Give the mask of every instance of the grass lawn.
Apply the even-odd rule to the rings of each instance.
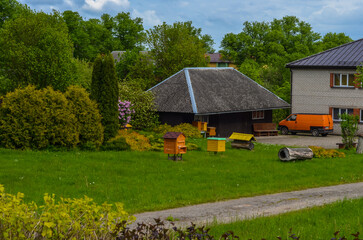
[[[106,201],[111,203],[116,202],[123,202],[127,211],[131,213],[162,209],[207,202],[264,194],[361,181],[363,180],[363,157],[352,152],[347,152],[347,158],[331,159],[317,159],[293,162],[280,162],[277,155],[280,146],[256,144],[254,151],[231,149],[228,143],[226,153],[215,154],[206,152],[206,139],[197,139],[197,143],[202,145],[202,151],[191,151],[184,155],[184,161],[175,162],[167,159],[166,155],[161,152],[84,152],[80,151],[58,152],[36,151],[19,151],[0,149],[0,184],[4,184],[6,192],[13,193],[21,192],[25,194],[25,200],[41,203],[44,193],[54,193],[60,197],[78,198],[87,195],[99,203]]]
[[[207,227],[211,229],[209,233],[214,236],[220,236],[231,229],[241,239],[278,239],[275,237],[280,236],[284,239],[289,239],[289,229],[292,228],[292,233],[296,234],[302,240],[308,240],[312,239],[317,240],[323,239],[327,240],[333,238],[336,231],[340,231],[339,238],[344,236],[350,239],[355,239],[351,234],[359,232],[361,233],[359,240],[363,238],[363,199],[348,200],[327,205],[321,207],[317,207],[279,215],[270,217],[263,217],[251,220],[237,222],[229,224],[213,224]]]

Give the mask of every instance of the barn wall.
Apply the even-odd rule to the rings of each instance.
[[[159,119],[162,124],[166,123],[172,126],[178,125],[182,123],[189,123],[191,124],[194,119],[194,114],[184,113],[173,113],[163,112],[159,112]]]
[[[252,120],[252,112],[236,113],[225,114],[211,115],[209,117],[209,122],[208,126],[216,127],[217,136],[222,137],[229,137],[233,132],[246,133],[253,133],[253,126],[252,128],[253,123],[268,123],[272,122],[272,110],[265,111],[265,115],[264,119]]]
[[[264,119],[252,120],[252,112],[235,113],[225,114],[217,114],[209,116],[209,121],[208,126],[216,127],[216,132],[218,137],[229,137],[233,132],[248,133],[253,133],[252,123],[268,123],[272,122],[272,110],[266,110],[264,115]],[[162,124],[166,123],[173,126],[183,123],[191,123],[194,119],[194,115],[185,113],[159,113],[159,119]]]

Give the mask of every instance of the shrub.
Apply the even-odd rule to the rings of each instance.
[[[325,149],[321,147],[313,146],[309,146],[309,147],[313,152],[315,158],[343,158],[345,157],[345,153],[339,151],[335,149]]]
[[[133,105],[134,104],[130,104],[132,103],[128,101],[124,101],[118,100],[118,107],[119,115],[118,117],[122,126],[125,126],[130,123],[131,119],[131,114],[134,114],[135,112],[136,111],[132,109]]]
[[[126,142],[130,147],[131,150],[136,151],[147,151],[151,149],[151,146],[149,142],[148,138],[134,131],[130,130],[119,130],[118,135],[117,134],[116,138],[121,138],[119,137],[125,138]]]
[[[77,120],[66,98],[61,92],[55,91],[50,87],[40,90],[36,90],[34,86],[29,86],[23,89],[18,89],[13,92],[7,94],[3,99],[0,109],[0,143],[2,147],[17,149],[43,149],[50,145],[58,147],[64,147],[71,148],[77,145],[79,141],[79,134],[77,124]]]
[[[167,132],[181,132],[188,138],[202,138],[202,136],[197,128],[188,123],[183,123],[181,124],[173,127],[171,126],[166,124],[162,125],[160,125],[154,129],[155,132],[160,133],[163,135]]]
[[[119,96],[120,100],[124,101],[128,101],[132,102],[133,106],[134,113],[130,123],[134,129],[153,129],[159,124],[158,119],[158,115],[154,103],[154,98],[151,92],[145,92],[139,87],[129,82],[128,84],[124,83],[120,85]]]
[[[359,117],[355,115],[351,115],[346,113],[340,116],[342,120],[340,124],[341,124],[342,138],[343,144],[345,144],[345,149],[349,149],[353,148],[353,144],[356,137],[356,134],[358,130],[358,127]]]
[[[45,194],[44,199],[44,205],[38,207],[34,202],[26,203],[22,200],[24,196],[21,192],[16,195],[8,194],[4,192],[4,187],[0,184],[0,239],[113,239],[122,232],[127,224],[132,222],[135,218],[129,215],[125,212],[121,203],[115,203],[115,208],[110,204],[105,203],[98,205],[90,198],[86,197],[77,199],[62,198],[57,202],[54,195]]]
[[[103,141],[103,127],[101,123],[101,116],[99,113],[96,102],[90,100],[89,95],[86,90],[80,87],[74,86],[69,87],[65,93],[65,96],[68,100],[74,114],[77,120],[77,127],[79,131],[79,140],[81,146],[89,142],[93,143],[97,146],[101,145]]]
[[[106,151],[119,151],[130,150],[130,145],[127,143],[125,138],[123,137],[118,137],[111,139],[105,143],[101,146],[101,150]]]

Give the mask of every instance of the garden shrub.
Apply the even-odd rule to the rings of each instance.
[[[34,86],[29,86],[23,89],[18,89],[13,92],[8,93],[3,99],[0,109],[0,145],[7,148],[20,149],[43,149],[50,145],[58,147],[62,147],[71,148],[75,146],[79,143],[79,136],[76,117],[73,113],[68,101],[62,93],[54,90],[50,87],[40,90],[36,90]]]
[[[125,138],[126,142],[130,147],[131,150],[134,151],[147,151],[151,149],[151,146],[149,142],[148,138],[134,131],[130,130],[119,130],[118,135],[117,134],[116,138],[121,138],[119,137]]]
[[[106,151],[121,151],[130,150],[130,145],[127,143],[125,138],[123,137],[118,136],[106,142],[101,146],[101,150]]]
[[[54,195],[45,194],[44,199],[44,205],[38,206],[33,202],[26,204],[23,200],[24,195],[21,192],[16,195],[5,193],[4,188],[1,184],[0,186],[0,239],[114,239],[124,230],[125,226],[135,220],[134,216],[130,216],[125,212],[121,203],[115,203],[115,207],[111,204],[104,203],[100,205],[96,204],[91,198],[86,197],[78,199],[62,198],[57,202]]]
[[[160,125],[154,129],[155,132],[160,133],[163,135],[167,132],[181,132],[188,138],[202,138],[202,136],[197,128],[188,123],[183,123],[179,125],[177,125],[173,127],[167,124]]]
[[[313,152],[315,158],[343,158],[345,157],[345,153],[343,152],[341,152],[335,149],[325,149],[321,147],[313,146],[309,146],[309,147]]]
[[[159,123],[158,119],[159,117],[156,111],[154,101],[154,97],[151,92],[147,92],[143,91],[140,87],[130,82],[127,83],[121,83],[119,89],[119,97],[121,101],[128,101],[133,104],[132,109],[134,112],[132,115],[130,124],[132,125],[134,129],[152,129],[156,127]]]
[[[86,90],[80,87],[74,86],[70,86],[65,93],[65,96],[68,100],[72,110],[77,120],[77,125],[79,132],[79,136],[80,146],[90,142],[95,144],[96,146],[100,146],[103,141],[103,127],[101,123],[101,116],[98,110],[97,103],[89,99],[89,95]]]

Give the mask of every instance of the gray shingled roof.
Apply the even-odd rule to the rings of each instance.
[[[261,110],[289,108],[289,104],[251,79],[236,70],[232,68],[185,68],[147,91],[154,92],[157,109],[160,112],[172,112],[202,114],[212,114]]]
[[[286,67],[291,68],[356,68],[363,60],[363,38],[337,47],[336,47],[314,55],[292,62],[287,64]]]

